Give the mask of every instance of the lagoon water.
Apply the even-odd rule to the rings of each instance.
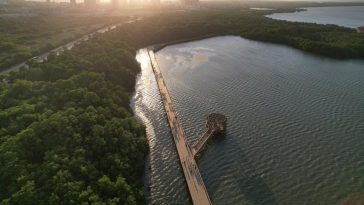
[[[291,21],[296,22],[302,22],[324,24],[333,24],[345,27],[354,28],[361,27],[359,26],[364,26],[364,6],[342,6],[338,7],[315,7],[303,8],[307,10],[303,11],[290,13],[276,13],[266,16],[274,19]]]
[[[351,200],[364,199],[364,61],[356,60],[336,60],[314,56],[288,47],[243,39],[239,37],[225,36],[169,46],[157,53],[157,59],[174,102],[176,110],[185,130],[189,142],[193,142],[203,130],[206,116],[212,112],[223,112],[228,118],[227,136],[212,141],[198,162],[199,168],[212,201],[214,205],[293,205],[313,205],[342,204]],[[177,156],[175,147],[167,123],[155,80],[146,51],[142,50],[136,55],[143,68],[138,78],[132,106],[136,114],[146,125],[150,146],[150,168],[146,169],[148,183],[150,187],[149,203],[159,205],[190,204],[188,194]]]

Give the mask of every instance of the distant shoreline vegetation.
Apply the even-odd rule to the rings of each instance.
[[[245,10],[235,9],[212,11],[207,11],[189,12],[186,14],[163,14],[171,17],[171,19],[162,21],[158,15],[154,17],[148,17],[143,21],[149,23],[153,26],[143,26],[143,29],[137,29],[143,33],[149,32],[152,36],[162,32],[160,31],[154,31],[156,27],[160,26],[164,32],[163,39],[155,39],[154,42],[158,43],[218,34],[227,35],[237,35],[246,38],[274,43],[283,44],[315,54],[340,59],[359,58],[364,59],[362,36],[363,28],[352,29],[331,25],[324,25],[308,23],[291,22],[271,19],[265,16],[273,13],[303,11],[301,8],[281,8],[268,7],[275,10]],[[9,23],[8,20],[0,18],[0,25],[2,25],[2,29],[0,29],[0,38],[3,39],[0,43],[0,70],[6,69],[31,57],[40,53],[54,48],[54,45],[63,45],[59,42],[54,44],[50,41],[46,44],[39,40],[45,35],[51,37],[53,32],[50,24],[39,26],[31,26],[32,20],[39,21],[39,18],[44,21],[41,17],[31,17],[27,19],[27,25],[23,26],[24,23],[18,23],[21,28],[17,31],[11,31],[13,25],[17,21],[13,19]],[[34,27],[32,36],[23,36],[20,32],[28,27]],[[73,31],[81,32],[76,29],[80,23],[85,22],[88,24],[95,22],[82,20],[80,21],[76,20],[73,24]],[[69,19],[60,23],[56,29],[61,30],[66,26]],[[57,35],[59,36],[54,39],[71,38],[66,35]],[[99,25],[107,20],[99,20],[96,25]],[[10,38],[6,33],[15,33]],[[56,22],[56,18],[52,16],[51,21]],[[182,22],[178,17],[178,15],[186,21]],[[169,25],[169,23],[175,22],[174,26]],[[178,28],[182,32],[176,32]],[[144,43],[143,46],[150,46]],[[28,39],[26,41],[22,40],[24,38]],[[66,43],[64,39],[61,42]],[[185,27],[190,24],[189,28]],[[202,32],[201,28],[205,28]],[[144,38],[151,38],[147,36]]]
[[[280,44],[287,45],[317,55],[339,59],[364,59],[364,37],[362,33],[358,33],[355,29],[347,28],[334,25],[324,25],[309,23],[302,23],[274,20],[264,16],[271,11],[251,11],[232,10],[228,11],[202,12],[192,12],[187,14],[169,15],[167,19],[159,16],[152,17],[147,20],[120,29],[129,28],[123,32],[131,33],[140,48],[152,45],[163,44],[178,41],[185,41],[203,38],[207,36],[226,35],[237,35],[248,39]],[[151,35],[143,36],[139,36],[147,32]]]

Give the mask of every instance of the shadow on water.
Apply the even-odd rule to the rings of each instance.
[[[240,192],[246,200],[255,205],[276,205],[277,203],[274,194],[258,173],[252,164],[244,153],[244,151],[236,139],[242,136],[235,136],[227,134],[227,136],[214,138],[209,144],[213,145],[208,148],[200,159],[201,162],[205,160],[213,160],[214,156],[223,156],[223,164],[219,163],[215,163],[214,165],[210,165],[213,171],[214,179],[216,180],[211,180],[207,186],[209,192],[212,199],[219,194],[217,192],[226,175],[230,175],[234,181],[235,187],[239,190],[234,190],[234,192]],[[224,200],[224,204],[231,204]],[[229,150],[234,150],[234,153],[229,152]],[[243,203],[240,199],[239,202]]]

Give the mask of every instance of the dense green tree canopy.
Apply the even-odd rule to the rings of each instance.
[[[30,204],[38,205],[61,204],[143,204],[142,180],[144,161],[147,146],[144,127],[135,120],[129,107],[129,97],[134,85],[135,75],[138,71],[138,66],[134,59],[134,51],[123,44],[113,44],[110,39],[98,37],[58,56],[51,56],[45,63],[29,62],[30,67],[11,73],[6,82],[1,81],[0,90],[0,205],[15,204],[23,205]]]
[[[31,16],[12,18],[0,17],[0,70],[4,69],[10,66],[40,54],[67,43],[86,34],[114,23],[122,21],[126,18],[111,18],[87,16],[76,16],[78,17],[62,15],[60,16],[54,15],[40,15],[36,16]]]

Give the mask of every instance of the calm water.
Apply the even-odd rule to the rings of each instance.
[[[211,112],[222,112],[228,117],[228,132],[225,138],[213,141],[198,162],[206,186],[214,205],[246,204],[265,205],[314,205],[341,204],[348,200],[359,197],[364,198],[364,61],[355,60],[343,61],[315,57],[297,50],[282,46],[247,40],[237,37],[228,36],[214,38],[166,47],[157,53],[157,58],[170,91],[179,117],[185,129],[189,142],[193,142],[203,130],[206,116]],[[151,170],[147,169],[151,204],[190,204],[186,187],[169,130],[155,80],[146,52],[142,49],[136,58],[141,62],[142,70],[137,82],[136,91],[132,105],[138,117],[146,124],[150,145],[150,162]]]
[[[333,24],[345,27],[356,28],[364,25],[364,6],[350,6],[346,7],[316,7],[304,8],[306,11],[290,13],[277,13],[266,16],[274,19],[285,20],[297,22],[303,22],[323,24]]]

